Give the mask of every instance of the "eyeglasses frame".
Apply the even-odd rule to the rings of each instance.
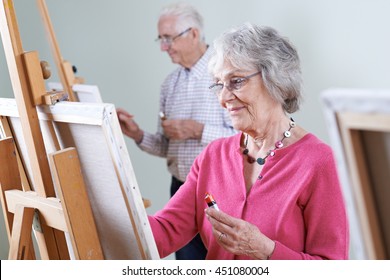
[[[167,37],[163,37],[159,35],[158,38],[155,39],[155,41],[161,43],[159,44],[163,44],[172,45],[172,44],[175,40],[191,30],[192,30],[192,27],[187,28],[187,29],[172,37],[166,36]]]
[[[225,85],[225,83],[215,83],[209,86],[209,89],[217,95],[221,95],[220,94],[225,86],[230,92],[232,92],[236,91],[242,88],[245,84],[243,84],[237,89],[232,88],[231,83],[231,78],[228,83],[228,84]],[[254,73],[244,77],[236,77],[238,78],[244,81],[240,82],[242,83],[261,73],[261,71],[258,71]],[[219,90],[218,87],[221,87]]]

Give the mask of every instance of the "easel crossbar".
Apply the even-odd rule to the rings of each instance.
[[[57,229],[61,231],[67,232],[67,227],[65,222],[64,215],[60,200],[57,198],[46,198],[38,196],[35,192],[25,192],[18,190],[10,190],[5,192],[8,208],[11,213],[15,213],[17,205],[24,205],[22,206],[38,209],[42,216],[45,220],[48,226]]]

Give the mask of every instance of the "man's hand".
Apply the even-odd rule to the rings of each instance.
[[[188,119],[184,120],[176,119],[170,119],[162,121],[162,126],[164,130],[164,133],[167,138],[176,140],[197,139],[201,139],[203,131],[204,124],[198,122],[194,120]]]
[[[134,121],[133,116],[123,109],[119,108],[116,109],[118,118],[121,128],[122,132],[127,136],[135,140],[136,143],[140,143],[142,141],[143,135],[143,131],[139,128],[138,124]]]

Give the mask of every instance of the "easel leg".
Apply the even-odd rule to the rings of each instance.
[[[18,205],[15,212],[13,225],[12,232],[12,238],[10,243],[9,258],[11,260],[22,260],[27,259],[30,254],[30,248],[32,245],[31,230],[33,221],[34,213],[35,212],[33,208],[29,208],[19,205]]]
[[[22,190],[22,188],[19,173],[17,158],[17,152],[15,149],[14,139],[9,137],[4,139],[0,140],[0,166],[2,167],[0,170],[0,198],[3,208],[4,217],[6,224],[7,233],[9,242],[11,243],[11,232],[13,229],[14,214],[8,211],[7,202],[5,196],[5,191],[12,189],[17,189]],[[24,254],[24,259],[35,259],[35,254],[31,238],[31,226],[30,229],[30,242],[28,250],[27,249],[28,255]]]

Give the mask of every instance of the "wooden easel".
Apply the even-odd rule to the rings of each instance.
[[[34,226],[34,231],[37,241],[40,255],[42,259],[70,259],[69,252],[64,233],[68,231],[76,259],[104,259],[91,209],[85,188],[78,159],[77,151],[73,148],[62,150],[47,156],[38,119],[36,105],[47,102],[42,70],[37,51],[24,52],[22,46],[12,0],[3,0],[0,9],[0,22],[1,34],[12,85],[21,121],[24,140],[28,149],[28,156],[33,176],[29,180],[32,191],[28,191],[29,187],[22,185],[21,178],[25,177],[22,164],[18,157],[17,149],[12,138],[12,131],[7,129],[6,119],[1,119],[7,138],[0,140],[0,176],[1,200],[5,216],[7,232],[10,242],[9,259],[36,259],[31,237],[31,227]],[[53,184],[53,179],[57,184],[58,199]]]

